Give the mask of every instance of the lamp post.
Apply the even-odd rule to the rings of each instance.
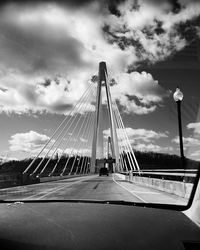
[[[178,119],[179,135],[180,149],[180,153],[182,164],[183,169],[184,167],[184,156],[183,141],[182,130],[181,113],[181,102],[183,99],[183,93],[181,92],[179,87],[177,87],[175,93],[173,95],[174,100],[177,104]]]

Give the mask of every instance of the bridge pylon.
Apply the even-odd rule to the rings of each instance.
[[[90,172],[94,174],[97,170],[96,160],[97,148],[97,143],[98,135],[100,120],[100,116],[102,101],[102,87],[104,87],[105,85],[107,103],[108,109],[109,121],[111,136],[111,144],[112,156],[115,160],[114,169],[113,167],[114,172],[118,170],[119,166],[119,152],[117,136],[116,127],[112,105],[112,102],[110,90],[110,86],[108,81],[108,77],[106,63],[104,62],[100,62],[99,65],[98,79],[98,83],[96,99],[96,104],[94,130],[92,146],[92,152],[91,163]]]

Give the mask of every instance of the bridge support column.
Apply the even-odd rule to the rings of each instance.
[[[97,138],[99,128],[100,118],[101,102],[102,96],[101,91],[103,85],[104,87],[105,85],[108,108],[109,119],[111,134],[111,138],[112,156],[116,161],[115,165],[114,172],[118,169],[119,165],[119,153],[117,136],[116,129],[116,125],[114,119],[112,107],[112,103],[109,84],[107,80],[107,72],[106,63],[104,62],[100,62],[99,66],[98,79],[98,83],[96,101],[96,114],[94,128],[93,140],[92,147],[92,151],[91,164],[90,171],[91,173],[95,173],[97,168],[96,163]]]

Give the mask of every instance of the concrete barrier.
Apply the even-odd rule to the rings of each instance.
[[[150,187],[161,191],[177,195],[178,196],[186,198],[189,198],[193,187],[193,185],[192,183],[188,183],[176,181],[168,180],[153,178],[136,176],[128,175],[130,176],[124,175],[124,177],[120,177],[120,178],[130,182],[144,186]]]
[[[153,188],[158,189],[158,190],[173,194],[180,196],[180,197],[189,198],[193,185],[192,183],[187,183],[175,181],[158,179],[154,178],[143,177],[133,176],[132,182],[140,184]]]
[[[128,179],[125,177],[128,177],[122,174],[116,173],[115,174],[115,179],[126,180]]]

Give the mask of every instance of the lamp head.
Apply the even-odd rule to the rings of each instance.
[[[184,100],[183,99],[183,93],[181,92],[179,87],[177,87],[175,93],[174,92],[173,97],[175,101],[176,102]]]

